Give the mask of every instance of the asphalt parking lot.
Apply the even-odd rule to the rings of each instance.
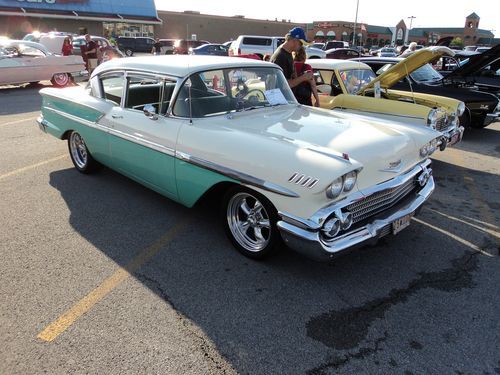
[[[468,131],[462,144],[435,156],[433,166],[437,188],[423,212],[397,237],[387,237],[377,245],[352,252],[331,264],[314,263],[284,248],[280,254],[265,262],[254,262],[239,255],[226,238],[216,218],[216,205],[210,202],[189,210],[107,169],[90,176],[79,174],[72,166],[65,143],[39,131],[35,121],[41,101],[38,92],[41,86],[0,89],[0,374],[63,373],[276,374],[500,374],[500,122],[479,131]]]

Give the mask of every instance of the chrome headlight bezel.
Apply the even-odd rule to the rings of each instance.
[[[331,184],[330,184],[326,190],[326,194],[329,199],[334,199],[338,197],[342,193],[344,186],[344,181],[343,176],[336,178]]]
[[[427,121],[428,126],[435,130],[437,122],[438,121],[439,113],[437,109],[431,109],[431,110],[428,115],[427,120]]]
[[[344,192],[348,192],[352,191],[357,181],[357,176],[358,174],[356,170],[355,170],[348,173],[343,176],[344,180],[343,186],[343,190]]]

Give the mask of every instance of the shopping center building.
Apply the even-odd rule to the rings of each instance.
[[[113,37],[120,35],[129,36],[154,36],[154,26],[162,23],[158,17],[154,0],[62,0],[0,0],[0,35],[5,35],[14,38],[21,38],[26,34],[36,31],[45,32],[54,30],[81,34],[88,33]]]

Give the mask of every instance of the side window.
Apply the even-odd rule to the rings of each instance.
[[[42,57],[46,56],[45,55],[45,53],[41,50],[32,46],[20,45],[19,48],[20,53],[25,56]]]
[[[343,93],[342,90],[341,86],[336,74],[332,74],[331,85],[331,89],[330,96],[336,96]]]
[[[213,70],[194,74],[185,82],[178,95],[173,108],[173,115],[181,117],[190,117],[190,112],[195,117],[203,117],[212,114],[229,110],[224,107],[228,107],[227,103],[226,82],[223,70]]]
[[[165,114],[170,104],[171,99],[176,83],[175,81],[165,79],[158,77],[143,76],[139,74],[132,74],[127,76],[127,93],[124,107],[129,109],[142,111],[146,105],[152,105],[155,109],[155,113],[161,114]]]
[[[113,103],[117,106],[121,106],[120,105],[123,93],[123,89],[124,81],[122,73],[117,73],[115,74],[111,74],[103,76],[101,78],[102,93],[103,93],[105,99]]]

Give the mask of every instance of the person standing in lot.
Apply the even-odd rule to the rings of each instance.
[[[314,79],[303,82],[299,84],[292,89],[296,98],[299,103],[304,105],[313,106],[311,95],[314,95],[315,100],[314,105],[315,107],[319,107],[319,98],[317,88]],[[307,72],[312,72],[312,67],[305,63],[307,56],[305,49],[302,47],[296,52],[294,52],[294,64],[295,70],[299,78]]]
[[[156,38],[155,43],[154,42],[153,47],[151,53],[154,55],[159,55],[161,54],[161,50],[162,44],[160,42],[159,38]]]
[[[400,57],[405,58],[409,56],[415,52],[416,51],[417,43],[415,42],[411,42],[409,45],[408,49],[405,50],[400,56]]]
[[[72,55],[73,47],[71,41],[69,37],[66,37],[63,42],[62,48],[62,52],[61,50],[63,56],[67,56]]]
[[[86,33],[85,37],[86,43],[86,49],[84,53],[85,53],[87,65],[87,70],[90,76],[91,72],[96,68],[98,64],[97,53],[97,43],[92,40],[90,35]]]
[[[299,27],[295,27],[288,32],[285,37],[285,42],[279,47],[277,49],[271,57],[270,62],[274,63],[281,67],[289,85],[292,89],[303,82],[311,81],[313,78],[312,72],[306,72],[302,75],[298,77],[295,70],[292,52],[298,51],[303,45],[308,44],[304,30]]]

